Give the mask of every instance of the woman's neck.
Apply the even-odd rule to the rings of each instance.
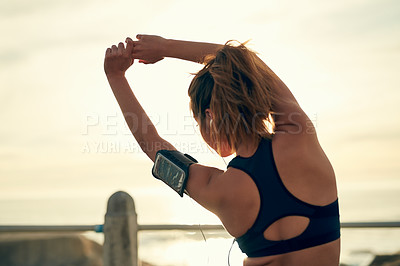
[[[248,137],[242,141],[239,145],[236,151],[236,155],[243,157],[251,157],[256,151],[258,147],[260,140],[261,139],[256,139],[249,137]]]

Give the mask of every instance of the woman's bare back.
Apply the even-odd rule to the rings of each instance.
[[[279,175],[286,189],[297,198],[309,204],[320,206],[328,205],[337,199],[337,194],[335,176],[332,166],[319,144],[315,134],[292,134],[278,131],[272,141],[272,152]],[[235,189],[235,196],[230,199],[229,208],[225,206],[225,211],[219,215],[227,230],[235,237],[240,237],[255,223],[260,207],[260,197],[257,187],[251,177],[241,170],[229,168],[225,174],[229,175],[227,181],[241,189]],[[274,265],[318,265],[335,266],[339,265],[340,239],[332,242],[306,249],[284,254],[257,258],[247,258],[243,264],[247,266]],[[287,216],[276,221],[265,230],[264,237],[269,240],[286,240],[297,236],[304,232],[309,223],[309,218],[300,216]],[[255,152],[256,146],[252,151]],[[253,154],[249,153],[249,157]]]

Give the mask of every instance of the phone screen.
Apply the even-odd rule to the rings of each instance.
[[[156,177],[162,180],[172,188],[178,192],[178,194],[181,190],[183,185],[185,174],[185,172],[168,159],[161,154],[159,154],[156,159],[156,161],[154,165],[153,173],[154,173]]]

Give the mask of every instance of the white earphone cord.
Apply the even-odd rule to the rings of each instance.
[[[228,266],[230,266],[230,254],[234,244],[236,240],[235,237],[234,239],[229,250],[228,255]],[[206,244],[207,244],[207,240],[203,231],[201,227],[200,222],[198,225],[201,233]],[[186,193],[189,197],[190,198],[193,205],[194,205],[193,200],[190,196],[188,192],[186,190]],[[213,151],[208,145],[208,148],[212,153],[215,157],[215,151]],[[221,157],[226,167],[228,165],[223,157]],[[209,265],[209,256],[208,254],[207,265]],[[210,128],[212,125],[212,118],[210,121]]]

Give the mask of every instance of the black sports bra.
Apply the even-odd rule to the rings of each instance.
[[[324,244],[335,240],[340,237],[340,228],[338,200],[326,206],[318,206],[306,203],[297,198],[286,189],[278,173],[273,156],[271,140],[265,138],[261,140],[256,152],[250,157],[246,158],[238,156],[231,160],[227,167],[233,167],[241,170],[248,174],[254,181],[258,189],[260,196],[260,209],[256,220],[251,228],[242,236],[236,239],[241,250],[249,257],[260,257],[281,254],[299,250]],[[303,216],[309,218],[309,223],[304,232],[293,238],[286,240],[274,241],[265,239],[263,234],[266,229],[276,221],[286,216]]]

